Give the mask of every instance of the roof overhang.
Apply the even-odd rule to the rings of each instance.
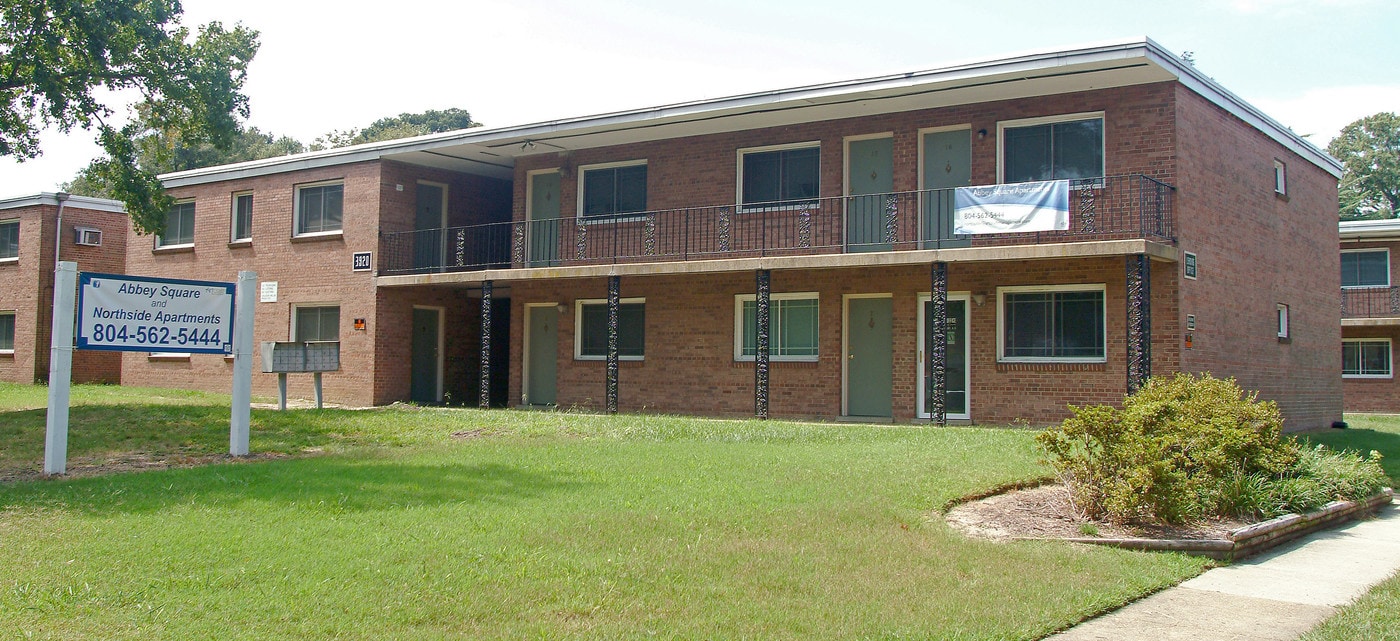
[[[167,188],[327,166],[382,159],[501,178],[512,177],[515,158],[607,146],[831,120],[1172,81],[1178,81],[1337,177],[1342,167],[1322,151],[1223,88],[1151,40],[1145,39],[962,63],[938,69],[800,87],[612,113],[498,128],[475,128],[162,175]]]
[[[1389,240],[1400,239],[1400,219],[1387,219],[1383,220],[1372,220],[1342,221],[1339,225],[1339,232],[1341,240],[1345,241],[1360,242],[1372,240]]]
[[[37,194],[0,200],[0,210],[14,209],[24,207],[48,205],[57,206],[61,201],[66,203],[66,207],[125,214],[125,205],[121,201],[62,193],[42,192]]]

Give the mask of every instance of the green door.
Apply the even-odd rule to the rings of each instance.
[[[529,229],[529,265],[533,267],[558,265],[559,260],[559,246],[561,230],[560,217],[560,176],[558,172],[530,174]]]
[[[440,389],[440,356],[441,352],[440,335],[440,313],[438,309],[414,308],[413,313],[411,345],[411,364],[410,399],[415,402],[436,403],[441,402]]]
[[[556,306],[527,306],[529,329],[528,381],[526,381],[525,402],[532,405],[552,405],[556,403],[556,375],[558,339],[558,326],[559,314]]]
[[[947,315],[947,349],[945,357],[945,414],[959,418],[968,418],[968,406],[967,331],[966,300],[949,300],[946,305]],[[924,370],[922,415],[931,416],[932,377],[927,368],[926,351],[921,364]],[[932,301],[924,301],[924,350],[929,348],[933,325]]]
[[[414,236],[414,268],[429,270],[442,267],[444,230],[443,203],[444,190],[441,186],[421,183],[417,185]]]
[[[886,219],[887,195],[893,192],[893,180],[892,137],[851,141],[848,145],[848,192],[846,201],[847,231],[847,252],[889,251],[891,247],[886,238]]]
[[[847,412],[849,416],[872,417],[892,417],[892,379],[893,361],[892,338],[892,299],[887,297],[877,298],[848,298],[846,331],[847,353]]]
[[[970,245],[970,238],[956,239],[953,234],[953,218],[954,188],[971,185],[970,146],[971,134],[969,129],[956,130],[923,134],[923,174],[921,178],[922,189],[926,191],[923,197],[921,229],[924,248],[966,247]]]

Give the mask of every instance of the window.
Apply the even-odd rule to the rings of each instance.
[[[1375,249],[1373,250],[1346,250],[1341,253],[1341,284],[1343,288],[1356,287],[1386,287],[1390,286],[1389,261],[1389,253],[1387,249]]]
[[[0,353],[7,354],[14,354],[15,324],[16,313],[12,311],[0,312]]]
[[[644,162],[620,165],[602,166],[581,169],[583,187],[580,196],[581,213],[583,217],[601,218],[645,211],[647,204],[647,166]]]
[[[19,220],[10,220],[6,221],[0,221],[0,260],[17,260],[19,251]]]
[[[1286,165],[1282,160],[1274,159],[1274,190],[1277,195],[1287,195],[1286,172]]]
[[[575,343],[575,358],[581,360],[595,360],[606,359],[608,342],[608,308],[605,300],[578,300],[576,304]],[[622,299],[619,309],[618,336],[618,352],[620,360],[642,360],[644,356],[645,332],[645,299]]]
[[[251,240],[253,193],[244,193],[233,195],[232,228],[231,241],[237,241]]]
[[[813,201],[819,197],[819,146],[815,143],[803,143],[799,146],[787,146],[783,148],[766,148],[762,150],[741,150],[740,193],[741,205],[769,205],[788,206]]]
[[[164,232],[156,237],[156,244],[157,248],[164,247],[185,246],[192,245],[194,241],[195,205],[194,201],[187,201],[175,204],[167,214],[165,224]]]
[[[1391,343],[1390,339],[1350,339],[1342,341],[1343,378],[1392,378]]]
[[[817,293],[770,294],[770,359],[776,361],[816,361],[819,355],[818,346],[819,301]],[[755,295],[738,295],[736,299],[736,331],[735,360],[754,360],[756,356],[757,305]]]
[[[293,341],[339,341],[339,328],[340,308],[336,306],[301,306],[294,309],[292,333]]]
[[[1004,122],[998,125],[1002,141],[1001,156],[1002,183],[1048,180],[1092,178],[1104,176],[1104,123],[1102,115],[1079,114],[1075,115]]]
[[[1285,304],[1277,304],[1277,336],[1280,340],[1289,338],[1289,306]]]
[[[1103,285],[1058,287],[1012,287],[999,289],[1000,359],[1007,361],[1060,361],[1103,362],[1105,358],[1105,294]]]
[[[343,183],[336,182],[301,186],[297,188],[295,211],[295,235],[317,234],[337,232],[342,229],[343,199]]]

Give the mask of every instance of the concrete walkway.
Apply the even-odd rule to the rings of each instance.
[[[1211,569],[1197,577],[1051,637],[1046,641],[1292,641],[1400,569],[1400,507],[1393,504],[1380,508],[1375,518],[1358,521],[1312,535],[1225,567]]]

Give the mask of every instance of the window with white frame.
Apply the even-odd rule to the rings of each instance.
[[[0,261],[7,260],[17,260],[19,251],[19,220],[12,220],[0,221]]]
[[[740,202],[745,207],[788,206],[815,201],[820,195],[820,143],[811,142],[789,145],[739,150],[740,160],[739,184]]]
[[[294,308],[292,333],[293,341],[339,341],[339,331],[340,307],[334,305],[302,305]]]
[[[192,200],[176,203],[166,215],[164,231],[156,237],[156,244],[157,248],[164,247],[186,246],[194,244],[195,206],[195,202]]]
[[[580,191],[580,215],[585,218],[604,218],[647,211],[647,165],[645,161],[581,167],[580,172],[582,187]]]
[[[816,361],[819,356],[819,298],[816,292],[770,294],[769,319],[769,345],[770,359],[776,361]],[[735,360],[748,361],[755,360],[757,352],[757,312],[756,295],[736,295],[735,316]]]
[[[13,311],[0,312],[0,354],[13,354],[14,350],[16,313]]]
[[[1101,284],[1094,285],[1010,287],[998,288],[999,359],[1003,361],[1020,361],[1103,362],[1106,358],[1105,287]]]
[[[608,336],[608,310],[606,300],[597,299],[593,300],[577,300],[575,306],[575,358],[579,360],[601,360],[607,358]],[[631,298],[620,300],[618,320],[618,352],[620,360],[640,360],[644,359],[645,333],[645,298]]]
[[[1281,339],[1287,339],[1290,335],[1290,329],[1289,306],[1285,304],[1280,303],[1276,305],[1277,315],[1277,337]]]
[[[294,219],[295,235],[306,235],[338,232],[342,230],[343,216],[344,184],[340,181],[302,185],[296,188]]]
[[[1390,339],[1344,339],[1342,348],[1343,378],[1392,378],[1391,343]]]
[[[1389,251],[1384,248],[1361,250],[1343,250],[1341,254],[1341,286],[1345,288],[1386,287],[1390,285]]]
[[[1095,178],[1104,176],[1104,119],[1102,113],[1095,113],[998,122],[1001,144],[999,159],[1002,182],[1009,183],[1050,180]]]
[[[1274,159],[1274,189],[1277,195],[1287,195],[1286,165],[1282,160]]]
[[[252,192],[233,194],[231,230],[231,241],[250,241],[252,237],[252,219],[253,197]]]

